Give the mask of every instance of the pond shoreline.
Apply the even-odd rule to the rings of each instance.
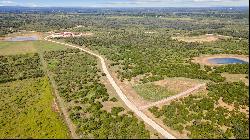
[[[243,55],[229,54],[218,54],[214,55],[203,55],[198,57],[194,57],[192,61],[192,62],[201,64],[202,65],[215,66],[226,65],[224,64],[218,64],[210,62],[209,59],[220,58],[233,58],[241,60],[249,63],[249,57],[247,55]]]

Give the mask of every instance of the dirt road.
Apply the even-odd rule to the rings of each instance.
[[[145,106],[140,107],[140,110],[142,110],[155,106],[162,104],[163,104],[172,100],[185,96],[198,89],[201,87],[207,85],[205,84],[200,84],[196,86],[183,92],[173,96],[167,98],[156,102],[150,104]]]
[[[79,49],[100,59],[102,66],[102,68],[108,79],[110,83],[115,90],[116,92],[126,105],[129,108],[138,116],[146,123],[149,125],[165,137],[165,138],[170,139],[175,139],[175,137],[164,129],[159,125],[151,119],[136,107],[126,96],[115,82],[113,78],[111,76],[108,70],[104,60],[101,56],[89,51],[77,46],[65,43],[55,41],[48,39],[51,36],[48,36],[44,38],[46,40],[55,43],[71,47]]]

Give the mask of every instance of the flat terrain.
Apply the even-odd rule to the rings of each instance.
[[[207,42],[211,42],[216,41],[220,39],[225,39],[230,37],[228,37],[219,35],[207,34],[206,35],[194,36],[189,36],[191,37],[187,36],[184,36],[172,37],[172,39],[177,39],[179,41],[190,42],[188,43],[192,42],[196,42],[200,43]]]
[[[55,43],[62,44],[75,48],[79,49],[78,51],[74,50],[71,50],[71,56],[73,52],[77,53],[80,50],[92,55],[91,57],[86,55],[82,56],[78,54],[77,57],[81,57],[86,59],[86,64],[80,61],[81,65],[87,65],[91,64],[91,68],[87,69],[85,66],[85,72],[89,71],[88,72],[88,74],[92,74],[90,76],[95,72],[97,68],[93,66],[97,65],[95,61],[91,60],[94,56],[100,59],[102,65],[102,69],[105,75],[116,92],[123,101],[127,106],[129,108],[136,114],[139,117],[146,123],[155,129],[158,133],[162,134],[165,138],[175,138],[174,136],[169,133],[142,112],[129,100],[127,98],[120,88],[115,82],[113,78],[111,76],[108,70],[104,60],[101,56],[90,51],[84,49],[80,47],[64,43],[48,40]],[[112,131],[108,132],[110,134],[99,135],[101,134],[88,134],[85,129],[91,129],[88,127],[79,128],[78,133],[79,131],[83,138],[87,138],[92,135],[97,138],[101,138],[105,137],[107,138],[111,137],[120,138],[145,138],[149,137],[149,131],[145,130],[144,129],[144,124],[141,123],[143,122],[139,122],[140,125],[142,125],[139,132],[137,131],[132,131],[131,129],[135,129],[137,127],[132,125],[130,129],[124,128],[126,132],[127,130],[130,135],[131,134],[134,133],[134,135],[128,136],[127,134],[123,136],[123,133],[118,134],[119,135],[114,135]],[[108,97],[110,96],[106,94],[108,93],[102,92],[102,94],[97,95],[91,91],[90,91],[86,94],[80,97],[86,97],[82,103],[86,103],[89,99],[93,100],[89,102],[91,104],[90,108],[91,108],[97,104],[91,102],[95,102],[95,99],[102,98],[102,102],[103,102],[107,101]],[[88,112],[89,108],[88,110],[83,110],[85,116],[90,119],[91,117],[91,112],[96,113],[94,112],[98,112],[98,109],[102,108],[102,104],[101,107],[97,107],[96,106],[94,110]],[[111,114],[117,116],[119,112],[125,110],[121,107],[113,107],[111,110]],[[66,101],[71,101],[70,97],[72,93],[66,93]],[[82,106],[77,106],[73,108],[73,112],[76,108],[78,111],[82,109]],[[52,53],[47,56],[46,56],[48,60],[52,58],[50,57],[56,55]],[[72,112],[71,116],[74,117],[74,116],[79,114],[80,113]],[[92,79],[95,80],[96,76],[99,76],[95,74]],[[76,70],[76,68],[74,72],[78,73],[80,69]],[[73,121],[77,124],[77,119]],[[58,79],[62,79],[65,75],[60,75],[64,76],[60,78]],[[72,65],[71,69],[76,66]],[[74,103],[79,102],[78,99]],[[127,116],[123,116],[125,120]],[[99,132],[99,129],[94,130]],[[119,133],[120,129],[116,130]],[[132,120],[134,118],[133,114],[132,116]],[[110,125],[112,125],[112,121],[111,120]],[[76,59],[75,57],[70,59]],[[46,37],[45,40],[47,40],[48,39]],[[58,72],[54,70],[55,73]],[[100,106],[100,102],[98,102],[98,103]],[[124,123],[122,122],[124,121],[120,122],[118,123]],[[57,82],[61,82],[63,81],[59,81]],[[74,95],[72,96],[76,96],[78,95]],[[67,57],[70,58],[68,55]],[[77,85],[74,84],[76,87]],[[101,90],[100,88],[97,89]],[[116,116],[115,118],[112,119],[116,119]],[[84,79],[84,77],[81,78]],[[73,61],[76,62],[78,61]],[[73,78],[75,77],[70,77]],[[88,98],[91,97],[90,99]],[[101,120],[104,121],[106,120]],[[108,127],[110,126],[105,126]]]
[[[51,43],[44,41],[30,41],[14,42],[0,41],[0,55],[9,55],[22,54],[31,53],[35,53],[39,51],[45,52],[44,51],[60,50],[68,47],[60,45],[52,43]]]
[[[178,93],[179,92],[177,92],[170,90],[167,88],[157,85],[150,83],[145,83],[147,84],[139,85],[135,86],[134,88],[136,92],[146,100],[153,101],[157,101],[164,98],[171,96],[172,96]]]
[[[40,77],[42,78],[28,79],[1,84],[0,85],[0,125],[0,138],[62,138],[69,138],[68,131],[66,126],[61,118],[57,112],[53,112],[53,107],[52,109],[53,101],[52,90],[47,77]]]
[[[0,83],[15,82],[20,80],[37,79],[49,76],[50,81],[65,107],[58,106],[53,102],[51,106],[55,111],[64,108],[64,121],[70,120],[73,127],[68,127],[80,138],[156,138],[164,136],[168,138],[172,135],[177,138],[222,139],[249,139],[249,64],[210,65],[207,60],[210,57],[239,57],[248,61],[249,49],[249,7],[200,8],[144,8],[106,9],[99,8],[87,9],[64,9],[52,10],[48,7],[46,15],[28,7],[29,14],[23,11],[15,14],[15,8],[13,14],[1,13],[0,18],[1,27],[0,36],[5,37],[38,35],[40,37],[38,41],[15,42],[11,45],[5,44],[0,46]],[[44,37],[54,32],[71,32],[80,33],[93,33],[80,37],[56,38],[51,43],[42,41]],[[204,83],[207,85],[192,92],[189,91]],[[44,58],[43,65],[48,67],[43,69],[40,64],[40,59]],[[74,47],[79,49],[72,49],[67,47]],[[97,56],[101,61],[96,58],[90,55]],[[23,56],[24,52],[29,54]],[[0,8],[0,12],[5,10]],[[18,49],[18,45],[23,46]]]
[[[201,64],[202,65],[215,66],[219,66],[224,64],[214,64],[209,62],[208,59],[217,58],[234,58],[239,59],[244,61],[249,62],[249,56],[245,55],[229,54],[216,54],[214,55],[200,55],[202,56],[191,58],[193,59],[192,62]]]
[[[144,100],[146,100],[152,102],[158,101],[165,98],[178,94],[194,87],[205,82],[204,80],[191,79],[187,78],[179,77],[175,77],[173,78],[166,78],[163,80],[156,81],[149,83],[142,84],[138,84],[132,83],[136,86],[133,86],[133,87],[138,94],[144,98]]]
[[[222,73],[221,75],[226,78],[226,81],[231,82],[237,82],[241,81],[245,83],[247,85],[249,85],[249,79],[245,78],[249,75],[245,74],[236,74]]]

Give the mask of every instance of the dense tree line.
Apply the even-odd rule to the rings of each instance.
[[[216,73],[220,73],[227,72],[231,74],[248,74],[249,72],[249,64],[227,64],[229,65],[218,66],[220,67],[215,67],[215,71]]]

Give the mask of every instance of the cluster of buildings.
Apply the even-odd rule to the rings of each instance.
[[[55,33],[51,35],[52,38],[63,37],[80,37],[84,35],[81,33],[65,32],[60,32],[62,33]]]

